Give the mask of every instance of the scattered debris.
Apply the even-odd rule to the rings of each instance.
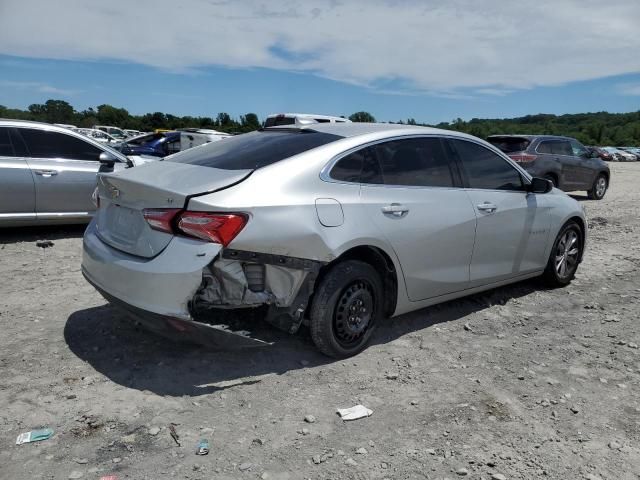
[[[468,475],[469,472],[468,471],[466,468],[460,468],[456,470],[456,474],[460,476],[464,476]]]
[[[391,373],[387,373],[385,377],[389,380],[395,380],[399,378],[399,374],[396,372],[389,372]]]
[[[201,439],[198,444],[196,450],[196,455],[207,455],[209,452],[210,448],[208,440],[204,439]]]
[[[181,447],[181,442],[180,444],[179,438],[180,438],[175,428],[175,426],[178,424],[171,423],[169,427],[170,434],[173,439],[178,446]]]
[[[473,331],[472,328],[469,323],[465,323],[464,326],[464,330],[467,331],[471,332]]]
[[[337,412],[344,421],[348,421],[355,420],[362,418],[368,417],[372,415],[373,411],[369,409],[362,405],[356,405],[356,406],[344,409],[337,409]]]
[[[313,415],[307,415],[304,417],[304,421],[308,423],[315,423],[316,421],[316,417]]]
[[[39,240],[37,241],[36,242],[36,246],[45,249],[54,246],[54,242],[49,240]]]
[[[357,454],[362,455],[366,455],[368,452],[364,447],[360,447],[354,452]]]
[[[26,443],[36,442],[46,440],[52,436],[54,432],[51,428],[45,428],[43,429],[35,430],[19,434],[16,440],[16,445],[20,445]]]

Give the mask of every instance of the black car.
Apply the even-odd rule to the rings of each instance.
[[[533,176],[546,178],[552,182],[554,186],[565,191],[588,191],[589,198],[599,200],[603,198],[609,185],[610,177],[610,171],[608,165],[593,151],[587,148],[575,139],[569,137],[541,135],[491,135],[487,140],[517,162]]]

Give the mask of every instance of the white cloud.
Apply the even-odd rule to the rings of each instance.
[[[0,81],[0,87],[4,87],[16,89],[21,89],[40,92],[43,93],[49,93],[64,96],[71,96],[78,92],[67,89],[62,89],[45,83],[37,82],[6,81]]]
[[[256,0],[232,1],[194,0],[185,3],[172,0],[111,0],[107,2],[88,2],[84,0],[1,0],[0,5],[0,53],[17,56],[69,59],[130,61],[173,71],[187,71],[211,65],[235,68],[261,67],[304,72],[381,90],[429,91],[452,96],[468,91],[483,95],[501,95],[510,90],[553,85],[614,75],[640,72],[640,37],[638,30],[640,7],[639,0],[537,0],[451,0],[446,2],[431,0],[352,0],[346,3],[335,0],[283,0],[277,3]]]
[[[620,94],[625,95],[636,96],[640,96],[640,83],[624,83],[617,85],[617,90]]]

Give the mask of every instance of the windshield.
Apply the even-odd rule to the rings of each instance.
[[[526,150],[530,143],[528,139],[521,137],[489,137],[487,141],[505,153],[520,152]]]
[[[164,161],[177,162],[229,170],[251,170],[263,167],[315,148],[343,138],[341,136],[307,130],[262,130],[236,136],[217,142],[209,143],[199,147],[190,149],[165,158]]]

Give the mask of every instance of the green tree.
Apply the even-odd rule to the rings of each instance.
[[[354,113],[348,117],[353,122],[372,123],[376,122],[376,120],[374,116],[368,112],[364,111]]]

